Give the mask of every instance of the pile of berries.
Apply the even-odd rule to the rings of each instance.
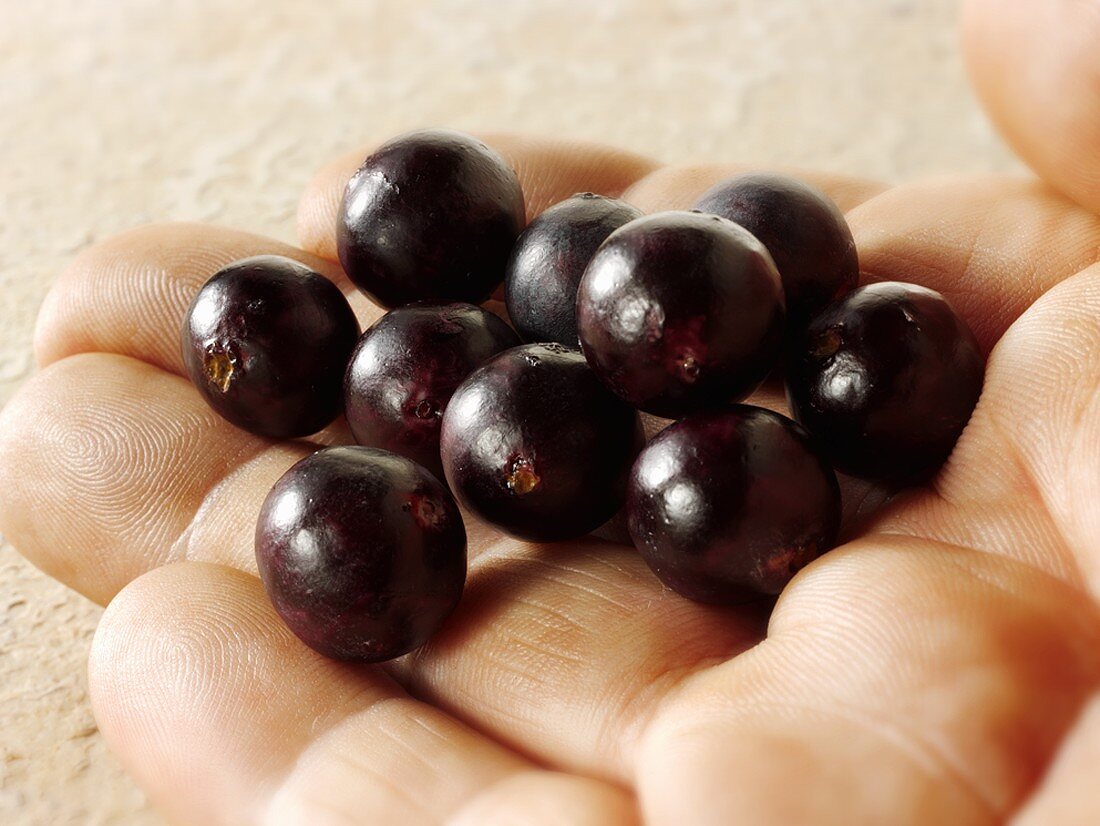
[[[835,204],[797,180],[765,173],[736,177],[707,192],[692,210],[644,215],[625,202],[584,192],[549,208],[525,227],[524,197],[517,175],[499,155],[469,135],[426,129],[397,137],[369,156],[348,184],[337,228],[340,259],[351,282],[390,311],[362,335],[345,297],[332,282],[293,260],[271,256],[239,260],[214,275],[194,298],[183,328],[183,350],[190,378],[214,410],[242,429],[278,440],[316,434],[343,413],[358,445],[322,449],[292,467],[272,489],[258,517],[256,551],[261,577],[277,611],[302,641],[332,658],[378,661],[400,656],[424,643],[457,605],[466,575],[466,532],[459,506],[510,534],[541,543],[586,536],[622,512],[636,548],[663,583],[690,599],[728,604],[779,593],[796,572],[835,544],[840,524],[841,492],[833,469],[896,486],[924,480],[945,461],[971,414],[983,386],[984,358],[971,332],[939,293],[910,284],[884,282],[858,287],[859,265],[852,234]],[[766,381],[784,381],[795,420],[740,401]],[[646,444],[641,413],[676,420]],[[509,324],[482,306],[502,283]]]

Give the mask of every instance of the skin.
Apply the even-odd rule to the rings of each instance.
[[[275,616],[256,578],[251,539],[256,511],[274,480],[312,445],[274,444],[235,430],[207,409],[183,376],[175,337],[187,302],[209,272],[238,257],[267,253],[292,255],[347,287],[335,263],[333,230],[340,193],[366,147],[322,170],[302,199],[299,249],[231,230],[190,226],[140,228],[82,253],[57,283],[42,311],[35,345],[41,370],[0,414],[0,529],[35,565],[108,607],[97,632],[89,665],[91,698],[100,728],[119,758],[169,817],[185,823],[631,824],[880,823],[1100,823],[1094,776],[1100,753],[1100,472],[1100,218],[1038,179],[985,177],[897,187],[805,174],[848,209],[867,279],[914,280],[947,294],[991,354],[984,396],[952,459],[937,480],[864,517],[849,542],[800,572],[768,617],[759,609],[716,610],[665,593],[632,550],[591,541],[549,547],[525,544],[471,523],[469,591],[441,636],[419,653],[385,667],[353,667],[324,660],[297,642]],[[578,190],[620,195],[646,210],[685,206],[732,167],[666,168],[608,149],[497,136],[488,140],[518,166],[533,213]],[[1076,61],[1079,76],[1100,74],[1097,51],[1064,49],[1057,33],[1029,39],[1004,34],[1004,18],[1048,15],[1052,0],[1019,0],[1010,11],[993,1],[969,3],[966,39],[978,73],[994,35],[1014,60]],[[1004,72],[988,74],[978,88],[1036,123],[1051,123],[1053,106],[1076,123],[1100,123],[1100,90],[1082,82],[1053,97]],[[1100,155],[1058,154],[1066,134],[1054,129],[1045,137],[1055,184],[1083,167],[1100,177]],[[1060,1],[1069,13],[1099,17],[1096,3]],[[354,299],[364,326],[379,312]]]

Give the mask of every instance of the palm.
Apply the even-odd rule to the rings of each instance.
[[[1073,786],[1100,734],[1095,714],[1076,717],[1097,685],[1097,588],[1095,455],[1100,432],[1100,269],[1087,270],[1100,246],[1100,221],[1031,181],[966,181],[883,191],[873,184],[811,176],[848,209],[868,277],[918,281],[945,292],[993,352],[984,397],[949,466],[934,485],[872,512],[867,498],[852,540],[802,572],[768,618],[759,608],[719,609],[692,604],[662,590],[631,548],[596,542],[536,547],[472,526],[469,588],[458,613],[432,645],[384,671],[325,662],[292,638],[273,613],[254,575],[251,532],[259,502],[277,476],[312,446],[266,444],[217,420],[183,379],[176,345],[179,320],[195,288],[221,263],[263,251],[293,254],[338,279],[330,234],[336,199],[356,158],[346,158],[319,176],[302,204],[303,252],[242,233],[200,227],[147,227],[91,250],[60,280],[42,314],[37,352],[45,368],[3,412],[0,463],[7,493],[0,507],[3,530],[37,565],[93,598],[112,602],[97,634],[91,669],[96,718],[122,759],[165,808],[189,822],[234,822],[267,816],[282,822],[495,822],[631,823],[639,806],[654,823],[800,822],[832,811],[839,822],[988,822],[1028,806],[1037,819],[1080,802]],[[729,169],[659,170],[617,153],[503,139],[498,144],[519,166],[535,210],[576,190],[620,191],[647,210],[682,206]],[[358,299],[365,320],[378,313]],[[1045,786],[1035,786],[1057,755]]]

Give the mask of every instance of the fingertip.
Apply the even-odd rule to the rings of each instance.
[[[0,499],[0,528],[8,540],[36,567],[95,601],[105,603],[138,568],[151,564],[143,544],[135,541],[132,554],[116,556],[109,553],[101,537],[125,535],[142,516],[132,520],[123,515],[146,490],[119,497],[137,467],[144,463],[151,442],[172,440],[173,429],[158,421],[153,424],[148,441],[127,442],[118,435],[150,409],[134,399],[158,380],[159,371],[132,360],[106,354],[81,354],[52,363],[24,384],[4,409],[0,421],[0,482],[5,493]],[[125,396],[125,402],[109,410],[97,403],[102,395]],[[89,514],[105,528],[101,533],[88,530]],[[118,394],[118,376],[125,376],[124,391]]]
[[[153,236],[157,247],[176,234],[190,235],[195,226],[183,223],[171,225],[147,225],[126,230],[79,252],[52,284],[36,319],[33,347],[38,368],[42,369],[69,356],[98,349],[97,332],[113,334],[114,330],[103,330],[102,321],[110,315],[105,312],[114,300],[129,301],[136,297],[141,303],[136,314],[145,319],[163,317],[163,309],[157,303],[168,299],[153,270],[142,266],[141,258],[149,249]],[[178,345],[149,340],[151,358],[169,362],[178,362]],[[108,276],[114,272],[132,284],[132,292],[119,290]],[[126,337],[147,343],[138,329],[126,329]],[[193,237],[184,241],[187,247],[192,246]],[[146,293],[152,300],[146,302],[141,299]]]
[[[35,329],[34,351],[40,368],[75,354],[91,352],[110,352],[128,355],[175,373],[184,373],[178,333],[186,312],[196,293],[213,274],[233,261],[258,255],[282,255],[296,260],[345,287],[342,271],[331,262],[276,241],[245,232],[195,223],[178,222],[139,226],[110,237],[79,253],[54,283],[42,307]]]
[[[256,577],[222,565],[188,562],[162,566],[134,580],[110,602],[97,628],[89,659],[89,693],[95,718],[109,746],[161,810],[184,823],[250,823],[288,767],[314,735],[329,711],[355,699],[369,700],[368,682],[350,668],[320,658],[300,643],[277,618]]]
[[[108,605],[96,629],[88,660],[89,697],[96,722],[108,745],[163,812],[183,815],[171,791],[175,783],[196,784],[203,779],[192,760],[226,766],[226,750],[221,754],[198,740],[186,719],[196,711],[192,696],[200,687],[211,683],[212,662],[218,650],[216,622],[195,626],[190,618],[205,612],[208,586],[217,577],[227,603],[239,598],[239,584],[232,572],[218,578],[212,567],[197,563],[185,563],[157,568],[126,586]],[[206,784],[204,791],[205,804],[196,807],[210,823],[221,822],[219,811],[225,808],[224,789]],[[173,741],[178,757],[174,761],[163,760],[164,743]],[[232,771],[239,776],[242,767],[233,765]],[[226,732],[227,746],[233,734]]]
[[[264,627],[258,620],[258,611],[249,608],[255,577],[225,566],[195,562],[176,562],[150,570],[121,589],[105,608],[91,645],[88,665],[90,698],[100,724],[107,723],[107,734],[117,733],[114,724],[123,719],[132,725],[135,706],[153,697],[150,690],[161,676],[183,677],[193,674],[192,680],[209,671],[211,657],[226,653],[216,637],[231,624],[238,640]]]
[[[317,447],[305,442],[273,444],[237,429],[216,415],[185,380],[133,358],[107,353],[85,353],[53,363],[24,383],[4,411],[0,433],[0,527],[9,541],[37,567],[95,601],[105,603],[128,582],[153,567],[184,558],[211,560],[254,570],[253,539],[256,512],[274,481],[293,463]]]

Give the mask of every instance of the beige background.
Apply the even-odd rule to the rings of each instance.
[[[726,159],[813,165],[893,180],[943,173],[1014,168],[967,91],[954,33],[957,0],[700,0],[676,2],[475,0],[448,2],[240,2],[141,0],[0,0],[0,402],[5,401],[32,369],[30,346],[35,312],[55,275],[75,251],[123,228],[149,221],[184,219],[230,224],[293,241],[296,196],[314,168],[333,153],[418,125],[525,130],[609,141],[671,161]],[[83,664],[100,609],[41,576],[5,545],[0,550],[0,823],[159,823],[104,747],[88,707]]]

